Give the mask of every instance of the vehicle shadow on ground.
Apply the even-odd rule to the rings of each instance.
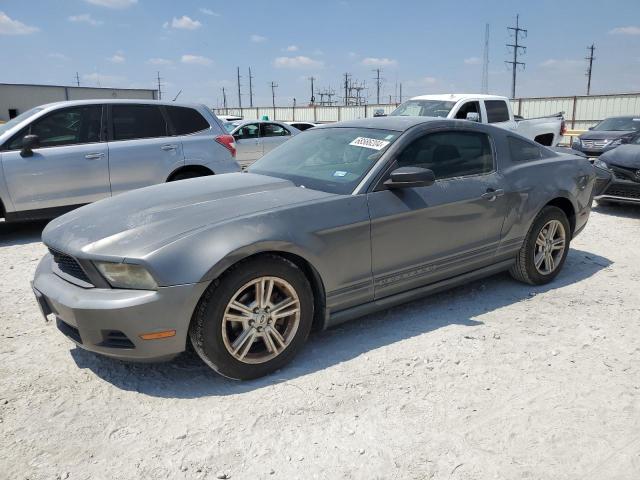
[[[0,246],[24,245],[26,244],[40,242],[42,231],[49,221],[20,222],[12,223],[0,222]]]
[[[350,360],[375,349],[452,325],[478,327],[485,324],[476,318],[486,313],[527,299],[532,296],[582,281],[613,263],[606,258],[584,251],[572,249],[562,272],[550,285],[536,287],[516,282],[504,273],[353,321],[327,331],[313,334],[301,352],[290,365],[271,375],[257,380],[241,382],[226,379],[216,374],[203,364],[195,354],[185,353],[171,362],[159,364],[136,364],[116,361],[76,348],[70,352],[79,368],[87,368],[104,380],[119,388],[164,398],[190,398],[239,394],[291,380]]]
[[[624,204],[622,203],[618,204],[612,203],[614,204],[610,204],[598,205],[594,204],[592,210],[599,213],[609,215],[615,216],[623,218],[631,218],[640,219],[640,205],[628,204]]]

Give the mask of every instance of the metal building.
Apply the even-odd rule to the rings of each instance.
[[[143,99],[148,100],[157,99],[157,90],[147,89],[103,88],[29,84],[8,84],[0,83],[0,122],[4,122],[33,107],[48,103],[67,100],[98,99]]]

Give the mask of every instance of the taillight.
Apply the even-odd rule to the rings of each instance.
[[[566,124],[564,118],[561,122],[561,126],[560,135],[563,136],[567,133]]]
[[[233,136],[229,134],[220,135],[215,137],[215,141],[227,148],[234,159],[236,155],[236,149],[235,140]]]

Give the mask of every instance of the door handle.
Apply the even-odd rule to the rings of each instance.
[[[488,188],[486,192],[487,193],[482,194],[480,198],[486,199],[489,201],[494,201],[496,198],[504,195],[504,190],[502,189],[498,189]]]
[[[165,151],[177,150],[177,145],[173,145],[169,144],[170,145],[165,145],[161,146],[161,149]]]
[[[92,159],[96,159],[104,157],[104,153],[90,153],[85,155],[85,159],[92,160]]]

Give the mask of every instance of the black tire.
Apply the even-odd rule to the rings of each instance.
[[[245,380],[257,378],[273,372],[290,362],[307,340],[312,326],[314,311],[314,304],[312,290],[308,280],[304,274],[295,264],[280,256],[268,254],[241,262],[232,267],[210,285],[201,298],[192,319],[189,331],[189,337],[194,349],[204,362],[221,375],[232,379]],[[300,317],[297,331],[288,345],[278,356],[263,363],[249,364],[236,359],[227,349],[224,343],[222,331],[224,311],[236,292],[249,282],[263,276],[278,277],[285,280],[296,290],[300,303]]]
[[[191,170],[186,170],[173,175],[169,181],[171,182],[176,181],[206,176],[211,175],[209,174],[204,174],[200,172]]]
[[[537,216],[534,221],[517,256],[515,264],[511,268],[509,272],[513,278],[519,281],[533,285],[541,285],[551,282],[559,273],[563,266],[570,247],[571,235],[571,230],[569,222],[564,211],[557,207],[553,206],[545,206]],[[562,256],[554,270],[548,274],[543,274],[535,267],[534,258],[536,239],[545,225],[552,220],[556,220],[562,223],[565,233],[565,246]]]

